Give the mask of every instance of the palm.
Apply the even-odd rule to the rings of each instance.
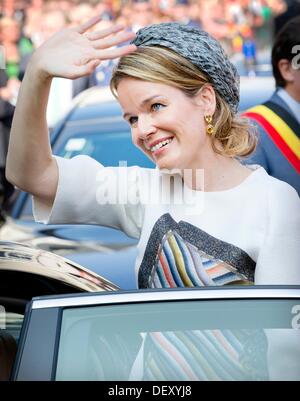
[[[42,45],[36,52],[36,57],[41,68],[47,75],[74,79],[89,74],[102,60],[113,59],[129,53],[135,50],[135,45],[126,45],[122,47],[115,47],[115,46],[134,38],[135,34],[131,32],[126,32],[123,27],[114,26],[97,32],[86,33],[87,30],[98,22],[100,18],[95,18],[76,28],[62,30],[53,36]]]

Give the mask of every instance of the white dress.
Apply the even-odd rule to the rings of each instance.
[[[170,176],[156,169],[145,169],[137,167],[119,167],[105,168],[95,160],[87,156],[78,156],[69,160],[56,157],[59,169],[59,181],[56,195],[52,210],[34,199],[34,214],[36,221],[54,224],[62,223],[71,224],[97,224],[116,228],[139,240],[136,264],[137,287],[161,287],[215,285],[221,285],[235,282],[248,281],[258,284],[300,284],[300,200],[295,190],[287,184],[268,175],[263,168],[258,167],[239,185],[229,190],[214,192],[193,191],[183,185],[181,180],[171,184],[171,200],[167,190],[170,184]]]

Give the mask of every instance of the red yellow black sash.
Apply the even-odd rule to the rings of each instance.
[[[275,144],[296,170],[300,174],[300,125],[295,118],[290,115],[285,109],[273,102],[269,101],[261,105],[256,106],[243,113],[243,116],[248,117],[254,120],[263,127]]]

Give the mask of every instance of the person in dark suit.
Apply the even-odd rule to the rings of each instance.
[[[9,138],[9,134],[15,107],[9,100],[12,95],[13,90],[12,85],[10,85],[8,77],[4,69],[0,69],[0,214],[1,214],[2,209],[6,209],[8,205],[8,202],[14,190],[14,187],[7,180],[5,176],[5,170],[6,160]]]
[[[283,26],[291,19],[296,16],[300,15],[300,0],[286,0],[286,3],[287,7],[286,11],[279,15],[274,18],[274,34],[277,35]]]
[[[253,120],[254,124],[258,127],[259,135],[259,141],[256,151],[250,160],[264,167],[269,174],[290,184],[300,193],[300,117],[300,15],[289,21],[276,36],[272,51],[272,59],[273,73],[276,83],[276,90],[268,102],[248,110],[245,115]]]

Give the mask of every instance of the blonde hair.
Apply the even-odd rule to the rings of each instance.
[[[123,78],[128,77],[153,82],[161,83],[175,87],[181,90],[189,97],[194,97],[199,90],[203,85],[208,83],[213,87],[206,75],[189,61],[172,50],[158,46],[150,47],[138,47],[136,51],[128,55],[122,57],[113,72],[110,84],[111,89],[115,97],[117,97],[117,88],[120,82]],[[217,153],[231,157],[240,157],[247,156],[253,152],[256,146],[257,138],[248,121],[248,119],[235,115],[225,100],[215,90],[216,100],[216,108],[213,118],[214,132],[211,136],[213,150]]]

